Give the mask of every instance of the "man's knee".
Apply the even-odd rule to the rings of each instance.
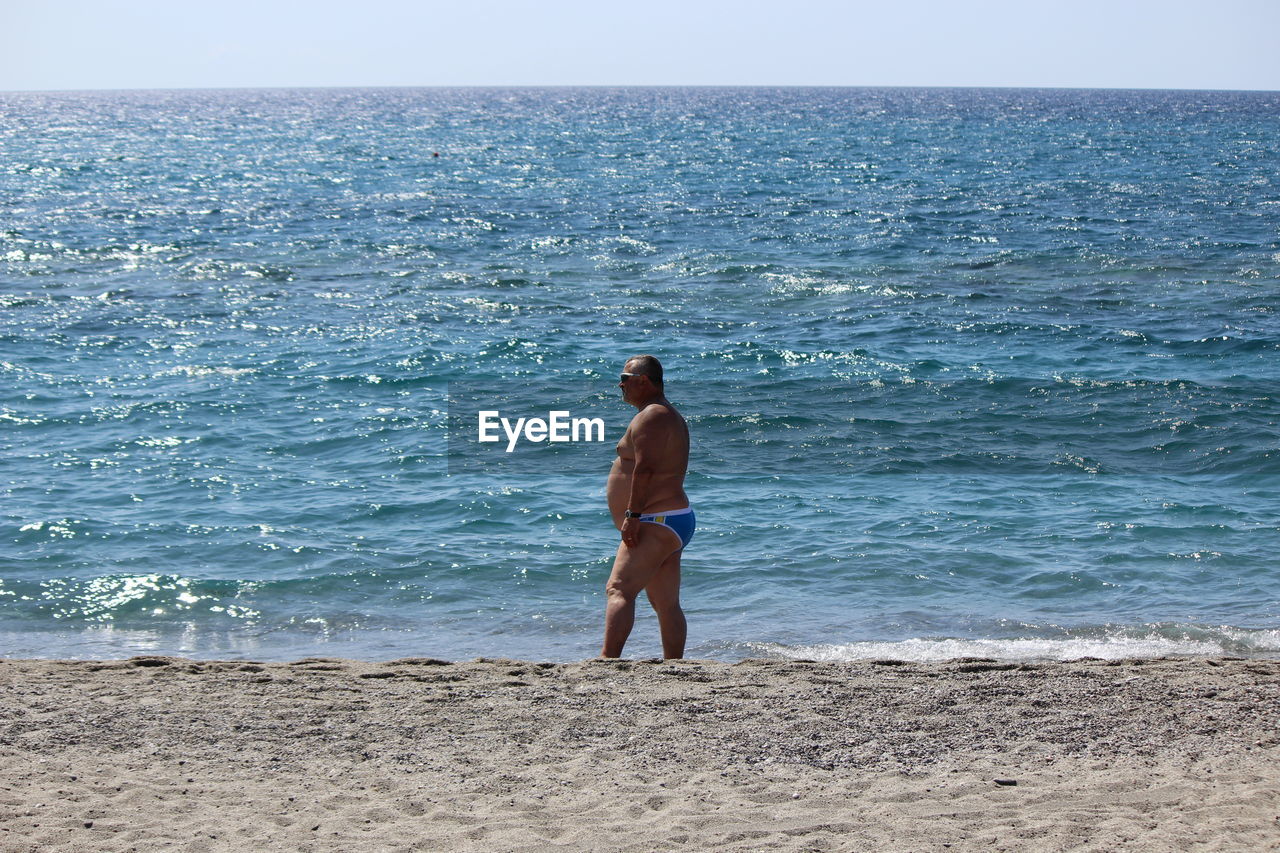
[[[629,602],[634,601],[640,591],[631,589],[621,581],[615,578],[610,578],[606,585],[606,596],[610,599],[618,599]]]
[[[647,596],[650,604],[653,610],[660,615],[667,613],[678,613],[681,609],[678,595],[672,595],[668,593],[655,590],[651,588],[647,592]]]

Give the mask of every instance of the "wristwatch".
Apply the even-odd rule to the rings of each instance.
[[[636,518],[640,518],[643,513],[634,512],[629,509],[627,509],[624,514],[624,517],[628,519]]]

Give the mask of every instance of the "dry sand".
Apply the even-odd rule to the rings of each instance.
[[[1049,850],[1280,850],[1280,661],[1170,660],[1019,665],[969,660],[941,664],[764,662],[589,662],[557,665],[493,660],[451,664],[423,659],[375,663],[320,658],[276,665],[139,657],[115,662],[0,661],[0,851],[235,850],[239,851],[550,850],[861,850],[880,851]]]

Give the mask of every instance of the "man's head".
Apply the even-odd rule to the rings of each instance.
[[[640,355],[628,359],[624,366],[619,385],[623,392],[623,399],[634,404],[663,395],[663,369],[658,359],[650,355]]]

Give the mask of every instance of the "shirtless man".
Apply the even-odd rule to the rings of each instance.
[[[687,626],[679,601],[681,552],[692,537],[696,519],[683,488],[689,453],[689,435],[686,421],[664,396],[661,364],[655,357],[642,354],[626,361],[619,385],[624,401],[639,409],[620,441],[606,487],[608,507],[621,537],[608,585],[602,658],[618,658],[633,626],[636,597],[644,590],[659,619],[664,659],[683,658]]]

